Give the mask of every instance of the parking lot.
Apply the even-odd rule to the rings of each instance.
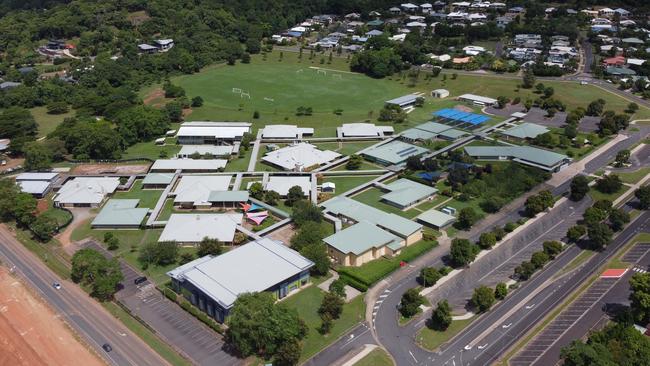
[[[619,278],[599,278],[576,300],[568,307],[559,314],[547,327],[530,342],[526,346],[519,354],[510,360],[510,365],[515,366],[534,365],[540,356],[545,352],[567,331],[591,308],[598,303],[603,296],[621,279]]]
[[[626,252],[622,259],[624,262],[633,263],[637,263],[650,249],[650,243],[641,243],[635,245]]]
[[[123,260],[119,260],[124,278],[121,289],[116,293],[116,298],[136,316],[144,321],[159,337],[197,365],[238,365],[243,361],[231,355],[223,349],[224,344],[223,337],[205,325],[179,306],[162,295],[150,281],[146,281],[136,285],[133,280],[143,275]],[[108,258],[112,258],[112,254],[95,241],[87,241],[82,246],[98,250]]]

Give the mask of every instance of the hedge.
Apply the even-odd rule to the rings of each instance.
[[[178,296],[172,289],[165,287],[164,289],[163,287],[163,292],[166,297],[172,301],[177,302]]]
[[[401,262],[409,262],[417,258],[437,245],[437,241],[421,241],[403,249],[401,254],[392,258],[380,258],[367,263],[359,267],[340,267],[337,270],[341,278],[345,280],[347,284],[361,291],[366,291],[370,287],[399,268]]]
[[[187,301],[183,299],[180,302],[180,306],[212,329],[218,333],[223,334],[223,330],[221,326],[216,321],[211,318],[205,313],[200,310]]]

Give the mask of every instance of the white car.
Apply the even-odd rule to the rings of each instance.
[[[56,289],[59,290],[61,289],[61,287],[60,283],[56,282],[51,285]]]
[[[586,81],[581,81],[581,83],[579,84],[584,85],[588,85],[588,82]]]
[[[468,351],[472,349],[472,346],[469,344],[464,347],[464,349]]]

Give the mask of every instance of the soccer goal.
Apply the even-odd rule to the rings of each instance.
[[[300,70],[296,70],[296,74],[300,74],[303,73],[304,70],[302,69],[298,69]]]
[[[244,98],[245,97],[249,99],[251,99],[250,93],[248,92],[241,92],[240,97],[240,98]]]
[[[274,99],[273,98],[265,97],[264,98],[265,101],[274,102]]]
[[[332,74],[332,78],[335,79],[342,80],[342,75],[340,74]]]
[[[237,94],[241,94],[242,93],[242,89],[240,88],[232,88],[232,92]]]
[[[318,69],[317,71],[317,75],[318,75],[322,74],[326,76],[327,74],[328,73],[324,70]]]

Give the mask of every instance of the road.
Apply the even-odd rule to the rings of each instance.
[[[136,335],[129,330],[75,284],[61,279],[11,235],[6,226],[0,224],[0,258],[10,266],[14,266],[14,271],[25,279],[26,283],[34,288],[45,300],[84,340],[91,347],[111,365],[167,365],[168,363],[155,352]],[[107,353],[101,347],[104,343],[109,343],[114,350]],[[62,283],[62,288],[58,291],[51,285],[56,282]]]

